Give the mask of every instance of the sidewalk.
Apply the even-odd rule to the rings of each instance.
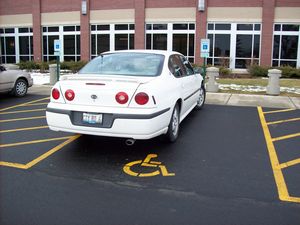
[[[220,93],[207,93],[206,98],[206,103],[209,104],[225,105],[236,106],[252,106],[254,107],[259,106],[273,108],[291,108],[300,109],[300,98],[298,97],[288,97],[280,96],[258,95],[240,94]]]
[[[300,98],[298,97],[271,96],[265,95],[257,95],[241,94],[219,93],[207,93],[206,98],[206,104],[226,105],[231,106],[250,106],[255,107],[259,106],[271,108],[291,108],[300,109]],[[28,89],[28,93],[33,94],[50,95],[50,93],[52,86],[48,85],[35,85]]]

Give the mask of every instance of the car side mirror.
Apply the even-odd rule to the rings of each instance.
[[[195,66],[194,71],[196,74],[200,74],[203,75],[204,73],[204,71],[202,67],[196,67]]]

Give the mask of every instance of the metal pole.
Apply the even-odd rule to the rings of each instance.
[[[57,61],[57,81],[59,81],[59,69],[60,71],[59,66],[59,55],[56,57]]]

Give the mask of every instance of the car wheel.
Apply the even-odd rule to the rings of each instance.
[[[23,79],[18,79],[15,84],[13,91],[13,94],[17,97],[22,97],[26,95],[28,88],[27,82]]]
[[[204,86],[202,85],[200,89],[199,94],[197,101],[197,103],[195,107],[195,109],[199,109],[198,110],[202,108],[203,108],[206,96],[206,92]]]
[[[175,142],[177,138],[179,133],[180,117],[179,108],[178,104],[176,104],[173,111],[170,122],[168,127],[168,131],[166,135],[167,139],[171,142]]]

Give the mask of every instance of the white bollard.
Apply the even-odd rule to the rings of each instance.
[[[267,94],[270,95],[279,95],[280,93],[280,89],[279,78],[281,77],[282,71],[277,69],[272,69],[268,70],[268,77],[269,75],[267,90]]]
[[[219,86],[217,82],[216,81],[216,77],[220,76],[219,75],[219,68],[213,67],[209,67],[208,69],[207,67],[206,74],[208,78],[208,81],[206,85],[206,91],[209,92],[218,92],[219,88]]]

